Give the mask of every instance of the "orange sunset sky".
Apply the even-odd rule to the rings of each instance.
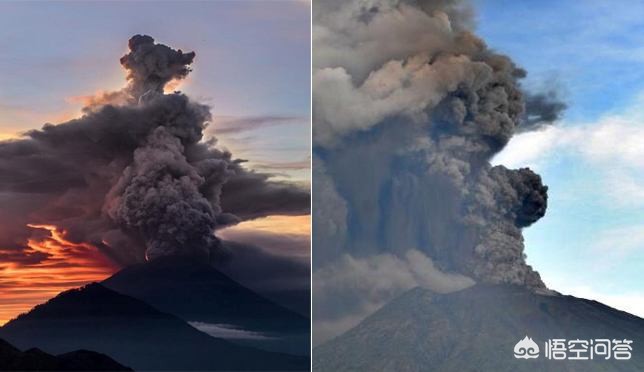
[[[43,253],[48,257],[39,263],[23,265],[0,259],[0,325],[63,291],[81,286],[88,283],[105,279],[120,269],[99,252],[96,247],[89,244],[75,244],[65,239],[65,232],[48,225],[31,225],[33,229],[41,230],[45,233],[43,238],[29,240],[28,245],[30,249],[27,253]],[[274,216],[241,223],[222,231],[221,235],[256,231],[294,237],[308,237],[310,233],[310,216]],[[308,255],[308,247],[303,247],[302,255]]]

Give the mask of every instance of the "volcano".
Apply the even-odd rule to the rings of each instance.
[[[425,289],[415,288],[394,299],[349,331],[315,348],[313,352],[313,367],[316,371],[506,371],[644,371],[644,319],[609,307],[594,301],[556,294],[548,295],[536,293],[523,287],[504,285],[476,285],[464,290],[447,294],[438,294]],[[631,360],[606,359],[598,356],[592,360],[554,360],[546,358],[544,352],[546,342],[551,339],[582,340],[608,339],[633,340]],[[540,356],[533,359],[515,359],[513,352],[515,345],[528,336],[541,348]]]
[[[119,293],[139,299],[166,313],[172,314],[215,336],[226,337],[230,333],[234,342],[267,350],[304,355],[310,354],[310,320],[301,315],[269,300],[241,285],[208,264],[188,259],[173,257],[158,259],[126,268],[104,281],[103,285]]]
[[[36,347],[48,353],[58,354],[80,349],[88,349],[103,353],[137,370],[297,370],[308,369],[309,358],[264,351],[234,344],[199,331],[178,317],[162,312],[139,300],[116,292],[100,284],[94,283],[81,288],[64,292],[4,325],[0,330],[0,336],[17,347],[23,349]]]

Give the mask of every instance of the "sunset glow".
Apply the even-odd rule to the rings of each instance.
[[[174,92],[175,91],[177,91],[180,85],[185,84],[188,79],[189,78],[186,78],[182,80],[176,79],[172,80],[165,85],[164,88],[164,94],[170,94]]]
[[[43,258],[27,262],[11,259],[10,251],[0,248],[0,256],[4,257],[0,263],[0,325],[44,302],[63,291],[81,286],[91,282],[100,281],[111,275],[119,269],[93,245],[86,243],[74,243],[66,238],[66,232],[52,225],[41,225],[29,224],[30,228],[43,232],[44,236],[30,238],[27,243],[28,248],[25,252],[26,256]],[[259,232],[283,235],[308,237],[310,229],[310,216],[272,216],[245,222],[219,233],[224,236],[239,233]]]
[[[310,257],[310,233],[311,215],[305,215],[303,216],[271,216],[243,222],[236,225],[217,232],[217,236],[222,239],[253,245],[277,255],[286,255],[292,257],[299,257],[300,259],[308,261]]]
[[[311,215],[304,215],[302,216],[271,216],[243,222],[227,229],[228,231],[237,230],[248,230],[265,232],[283,235],[301,235],[308,236],[310,233]]]
[[[0,132],[0,141],[12,139],[14,139],[18,137],[16,134],[10,133],[4,133]]]
[[[28,249],[26,253],[31,256],[43,258],[35,262],[23,263],[16,260],[12,261],[8,250],[0,249],[0,255],[8,255],[9,259],[3,259],[0,263],[0,324],[4,324],[11,319],[63,291],[81,286],[90,282],[103,280],[117,270],[117,267],[101,254],[95,246],[85,243],[74,243],[68,240],[65,232],[50,225],[27,225],[34,229],[44,230],[46,236],[39,238],[30,238],[27,243]]]

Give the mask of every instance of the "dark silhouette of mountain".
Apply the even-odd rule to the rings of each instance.
[[[172,257],[132,266],[124,269],[105,280],[102,284],[118,292],[141,300],[164,312],[175,315],[189,322],[196,322],[229,327],[245,332],[253,332],[264,337],[235,338],[234,342],[269,350],[305,355],[310,354],[310,320],[301,315],[269,300],[239,284],[208,264]]]
[[[595,301],[560,295],[541,295],[519,287],[478,285],[462,291],[442,295],[418,288],[409,291],[389,303],[344,334],[314,349],[313,354],[313,371],[534,371],[644,371],[644,319],[611,308]],[[600,357],[589,360],[550,360],[545,357],[545,341],[558,338],[569,340],[611,339],[632,340],[632,358],[628,360],[604,359]],[[531,337],[541,350],[537,359],[516,359],[513,354],[515,344],[526,336]]]
[[[106,355],[86,350],[80,350],[55,356],[46,353],[36,348],[32,348],[23,352],[13,346],[0,338],[0,370],[5,371],[131,371],[133,370],[120,364]]]
[[[308,319],[311,313],[310,266],[309,262],[301,262],[299,258],[283,256],[276,254],[252,244],[226,240],[222,240],[222,246],[210,254],[211,263],[213,267],[238,283],[254,291],[262,296],[295,312]],[[287,239],[285,252],[293,249],[296,240]]]
[[[103,353],[137,370],[298,370],[307,369],[309,364],[308,358],[263,351],[230,343],[210,336],[197,330],[175,316],[161,312],[140,300],[118,293],[96,283],[81,288],[64,292],[44,304],[39,305],[0,328],[0,336],[20,348],[38,347],[48,353],[57,354],[79,349],[88,349]]]

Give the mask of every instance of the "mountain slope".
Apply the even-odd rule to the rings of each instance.
[[[98,353],[85,350],[81,350],[68,353],[57,356],[50,355],[38,349],[33,348],[26,351],[22,352],[4,340],[0,339],[0,370],[5,371],[33,371],[37,370],[42,371],[131,371],[131,369],[123,366],[105,355]]]
[[[488,286],[478,285],[462,291],[443,295],[419,288],[411,290],[389,303],[348,332],[314,349],[313,354],[314,371],[339,371],[358,370],[381,371],[631,371],[644,371],[644,320],[593,301],[567,296],[555,296],[539,295],[525,289],[509,286]],[[590,361],[548,360],[544,357],[544,341],[557,338],[570,339],[633,339],[632,360],[595,360]],[[514,359],[513,346],[527,335],[542,349],[538,359]]]
[[[236,330],[261,335],[254,338],[236,338],[235,342],[270,350],[307,355],[310,351],[310,320],[259,295],[234,281],[208,264],[173,258],[171,259],[160,259],[126,268],[105,280],[102,284],[115,291],[141,300],[164,312],[170,313],[190,322],[198,322],[208,327],[212,325],[228,327]]]
[[[115,292],[95,282],[80,289],[67,291],[11,321],[0,329],[0,336],[20,348],[37,347],[49,353],[63,353],[78,349],[89,349],[104,353],[137,370],[282,370],[307,369],[308,359],[284,354],[272,353],[232,344],[226,341],[211,337],[195,329],[177,317],[163,313],[141,301]]]

